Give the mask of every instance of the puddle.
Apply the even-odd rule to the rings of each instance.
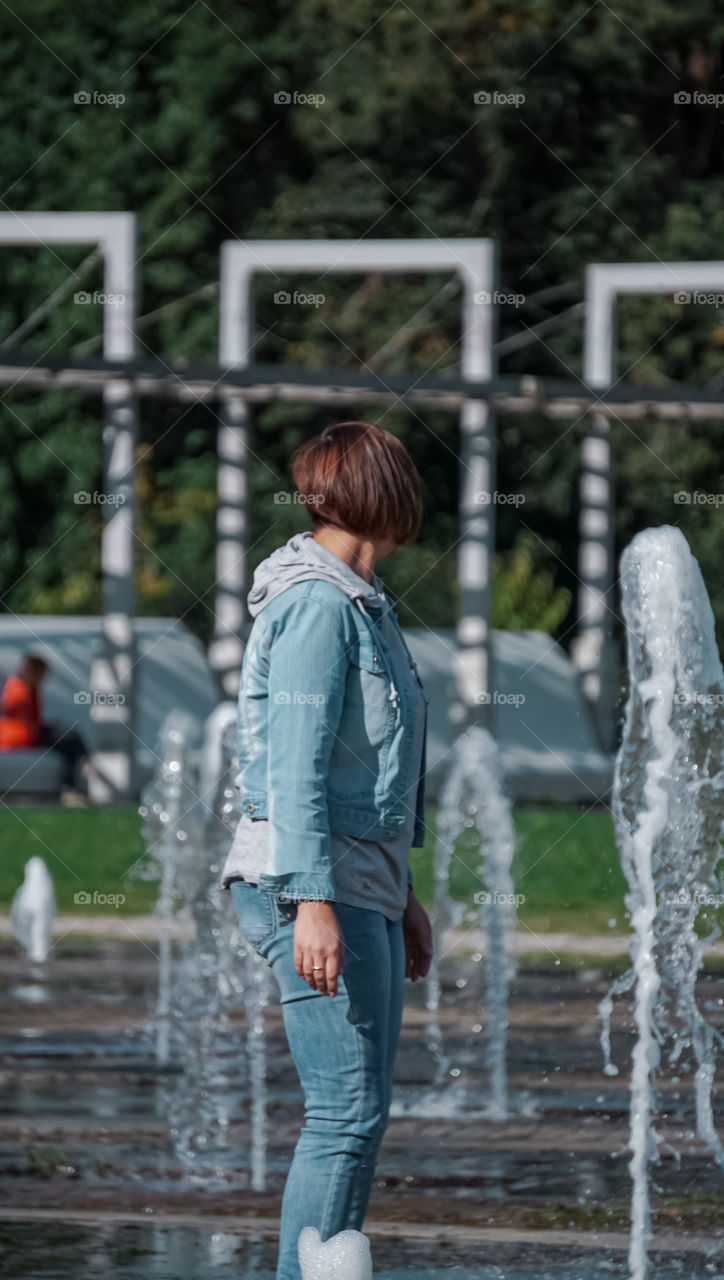
[[[182,1227],[126,1225],[78,1226],[31,1221],[0,1225],[0,1241],[7,1280],[109,1280],[247,1280],[274,1280],[275,1247],[272,1240],[242,1238],[233,1233],[205,1232]],[[512,1245],[476,1246],[475,1252],[450,1246],[419,1246],[384,1240],[372,1243],[375,1280],[539,1280],[626,1280],[628,1272],[623,1251],[614,1259],[594,1250],[544,1250]],[[721,1273],[717,1263],[691,1254],[653,1262],[650,1280],[719,1280]]]

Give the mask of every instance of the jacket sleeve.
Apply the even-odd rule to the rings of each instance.
[[[327,793],[328,766],[343,711],[348,661],[342,618],[326,604],[307,595],[298,598],[277,622],[269,653],[268,692],[267,784],[270,848],[267,870],[258,883],[262,890],[292,900],[306,899],[335,900],[335,892],[331,869],[331,845]]]

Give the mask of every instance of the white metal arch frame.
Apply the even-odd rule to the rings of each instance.
[[[253,278],[256,273],[365,272],[402,273],[448,271],[460,275],[462,290],[461,372],[466,379],[488,379],[495,373],[494,327],[497,268],[496,245],[491,239],[409,240],[227,241],[221,246],[220,365],[241,367],[249,363],[253,336]],[[459,683],[466,706],[482,708],[481,695],[490,689],[488,629],[490,568],[494,547],[495,432],[493,415],[485,402],[468,400],[461,409],[461,536],[458,555],[458,571],[463,596],[459,629]],[[221,425],[218,438],[218,519],[216,630],[209,656],[228,696],[237,691],[242,654],[241,627],[245,620],[246,554],[248,539],[247,497],[248,409],[244,400],[230,388],[221,388]]]
[[[104,528],[102,546],[104,613],[102,644],[90,674],[92,709],[98,750],[93,757],[99,773],[89,780],[95,799],[102,802],[134,796],[135,651],[133,628],[134,596],[133,569],[134,470],[137,429],[137,400],[129,383],[115,379],[104,388],[105,431]],[[104,295],[114,301],[104,304],[104,358],[117,361],[131,360],[136,351],[138,296],[136,277],[137,249],[137,215],[126,212],[31,212],[0,212],[0,246],[97,244],[104,258]]]
[[[572,653],[586,694],[592,705],[603,747],[609,749],[614,745],[614,727],[616,659],[612,638],[612,594],[615,581],[614,512],[609,419],[593,411],[590,429],[583,442],[580,496],[578,630]],[[616,381],[616,305],[619,294],[689,294],[695,291],[724,292],[724,261],[696,262],[593,264],[586,268],[584,318],[584,380],[594,391],[608,388]]]

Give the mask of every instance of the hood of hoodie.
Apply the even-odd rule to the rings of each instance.
[[[351,569],[341,558],[317,542],[310,531],[292,535],[285,544],[277,549],[256,568],[247,600],[250,616],[255,617],[274,599],[284,591],[302,581],[321,579],[336,585],[357,605],[374,616],[376,621],[392,607],[384,592],[382,581],[373,573],[372,582],[368,583]]]

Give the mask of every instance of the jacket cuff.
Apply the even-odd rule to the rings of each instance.
[[[259,879],[259,889],[263,892],[273,894],[280,902],[297,903],[301,901],[336,901],[336,891],[330,875],[326,873],[290,873],[276,876],[264,874]]]

